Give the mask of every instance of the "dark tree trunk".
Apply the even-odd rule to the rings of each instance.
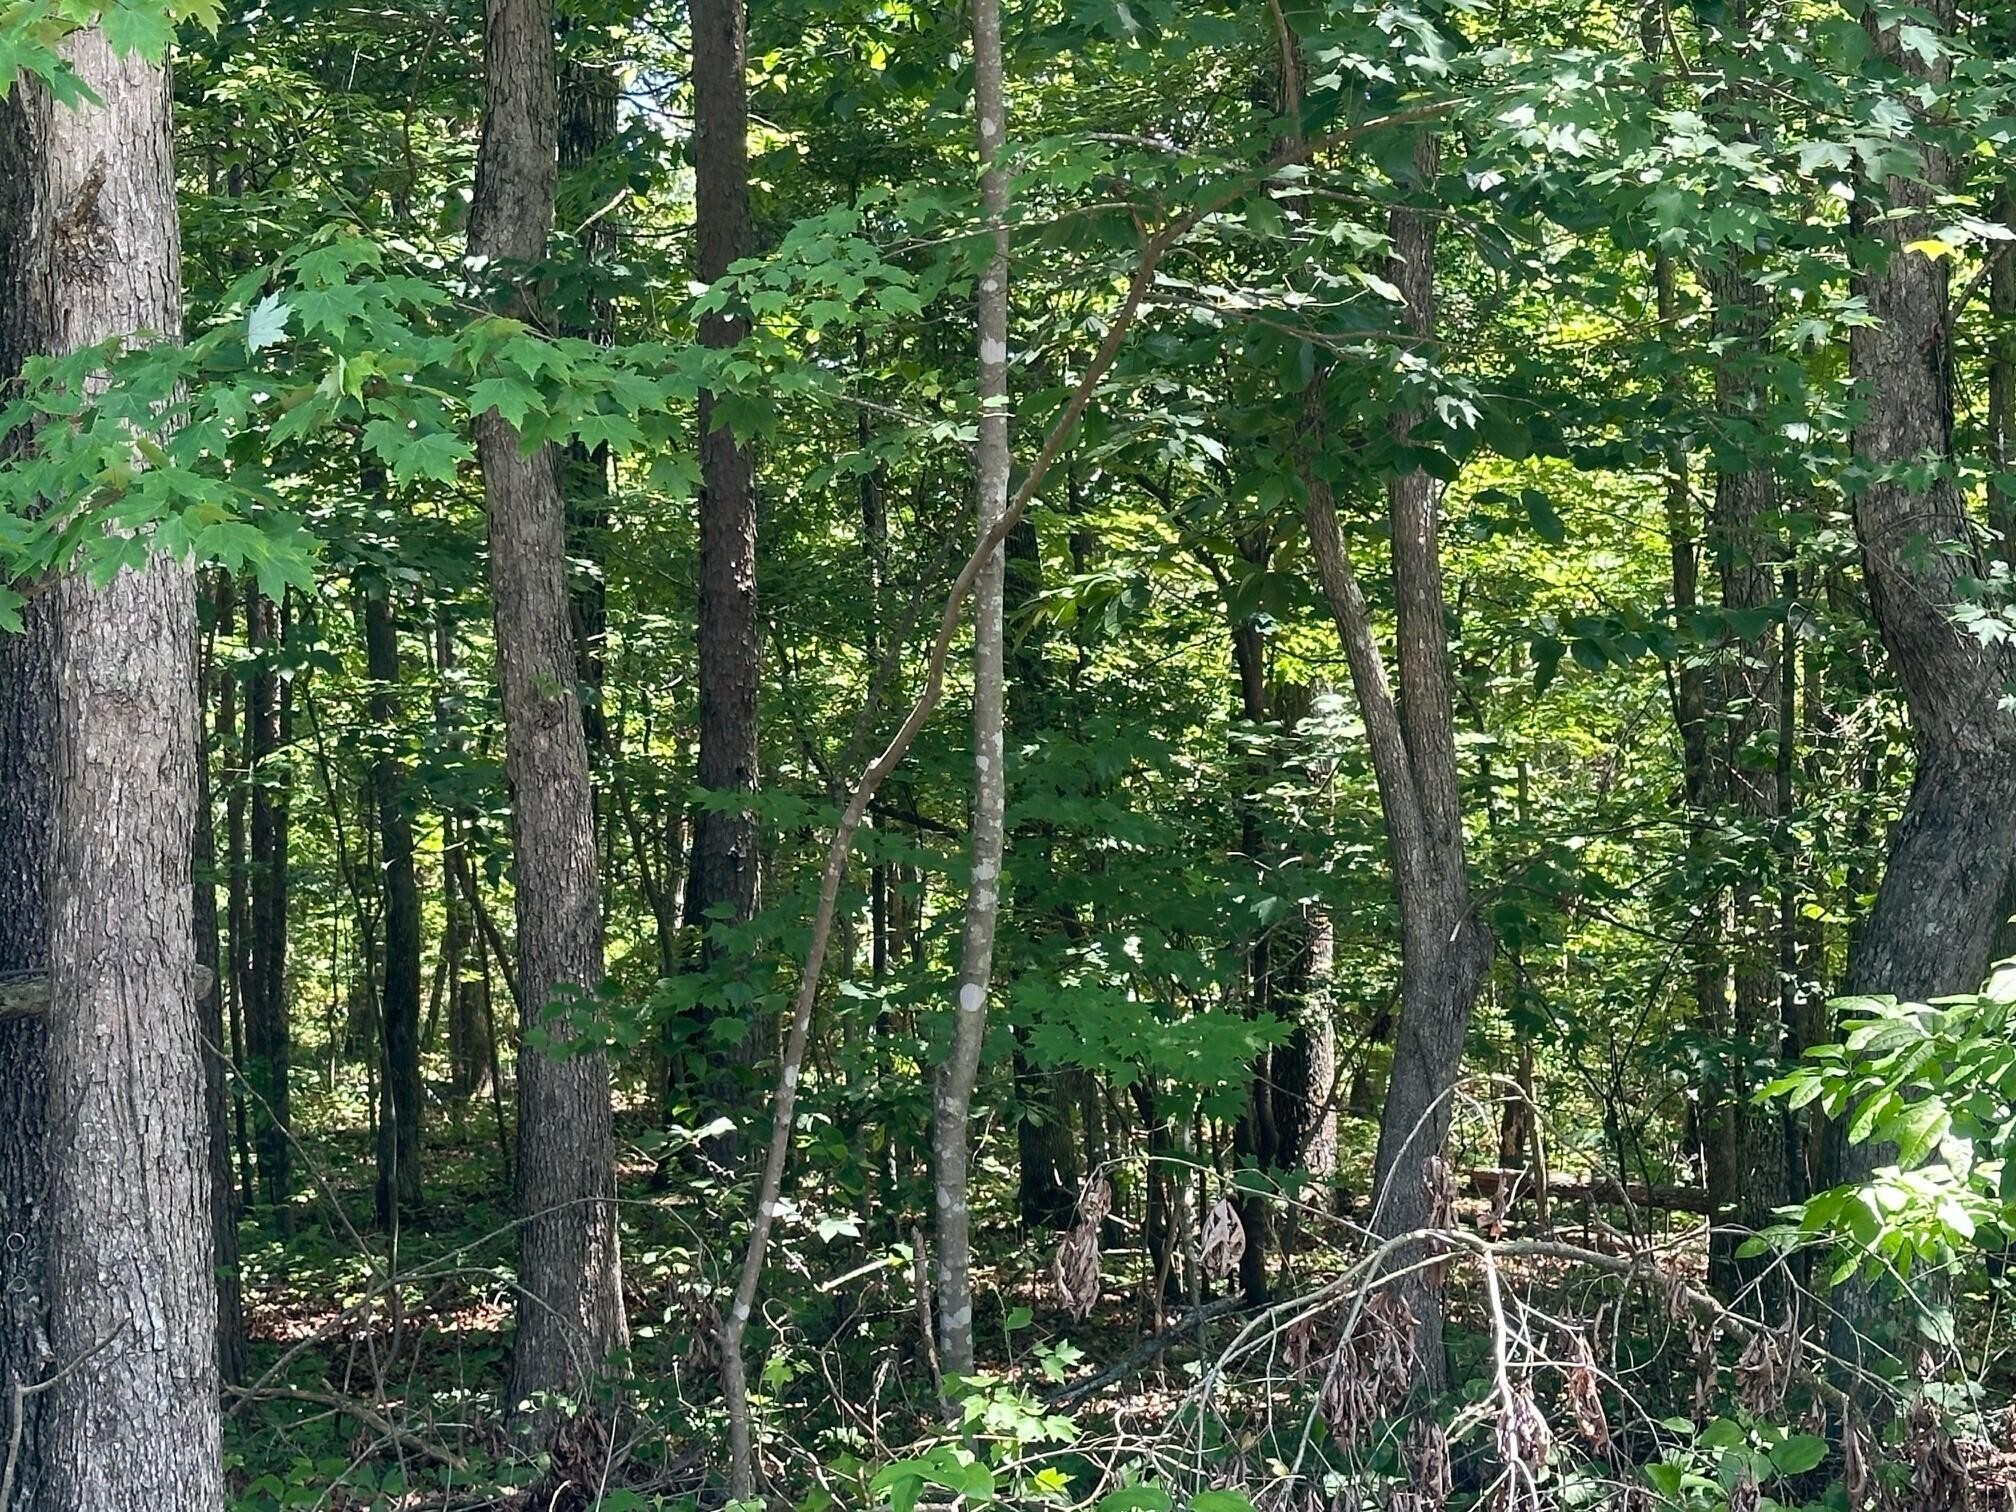
[[[614,339],[614,305],[600,287],[598,265],[614,248],[613,223],[602,213],[607,188],[592,170],[616,138],[618,85],[609,67],[585,56],[570,56],[563,66],[559,98],[558,159],[563,178],[572,178],[578,192],[569,197],[584,228],[576,238],[584,269],[578,281],[586,296],[561,312],[564,333],[606,345]],[[611,459],[607,445],[588,447],[571,440],[564,452],[570,564],[575,572],[570,604],[583,709],[584,732],[593,769],[605,779],[615,754],[603,698],[608,620],[604,561],[609,522]]]
[[[55,749],[54,667],[55,611],[53,600],[40,594],[23,605],[20,633],[0,633],[0,865],[0,975],[47,972],[49,926],[47,863]],[[12,1404],[11,1388],[40,1381],[49,1363],[43,1319],[42,1263],[46,1249],[46,1026],[36,1015],[0,1019],[0,1404]],[[43,153],[51,107],[44,93],[23,81],[0,100],[0,251],[0,389],[18,375],[27,358],[53,349],[56,315],[37,243],[16,229],[46,224],[46,177],[30,168]],[[0,1512],[35,1507],[41,1482],[40,1423],[44,1400],[40,1394],[23,1399],[13,1496],[0,1496]],[[28,438],[0,436],[0,460]]]
[[[225,955],[220,987],[228,992],[229,1050],[233,1071],[231,1094],[238,1202],[242,1209],[255,1201],[255,1171],[245,1084],[247,1063],[246,1026],[250,988],[250,902],[247,885],[247,737],[240,715],[239,692],[244,679],[235,667],[218,675],[217,736],[222,756],[225,785],[226,876]],[[220,635],[230,632],[237,597],[236,586],[227,575],[218,584],[217,629]]]
[[[0,770],[8,775],[0,784],[0,974],[46,971],[49,923],[46,867],[55,736],[53,679],[54,603],[44,595],[24,605],[22,632],[0,635]],[[42,1272],[46,1247],[46,1028],[41,1016],[0,1017],[0,1400],[12,1401],[10,1388],[38,1382],[50,1364],[44,1330]],[[38,1394],[23,1399],[14,1503],[0,1503],[0,1512],[34,1507],[41,1479],[40,1424],[45,1398]],[[0,103],[0,132],[23,91],[18,87],[12,100]],[[17,296],[12,287],[0,291],[10,307]]]
[[[210,1211],[217,1282],[216,1360],[222,1380],[233,1383],[242,1380],[245,1344],[237,1235],[238,1201],[233,1175],[230,1080],[218,911],[212,795],[209,774],[209,748],[205,740],[197,764],[198,787],[192,848],[193,922],[197,958],[212,976],[198,997],[209,1157]],[[208,690],[199,678],[197,693],[199,711],[208,707]],[[204,676],[216,677],[214,663],[205,663]],[[225,578],[224,594],[231,591]]]
[[[286,982],[290,758],[288,752],[290,694],[279,670],[285,636],[282,606],[248,585],[246,602],[247,640],[255,662],[246,696],[250,792],[249,920],[249,988],[245,1016],[246,1064],[242,1067],[251,1092],[257,1166],[262,1200],[278,1211],[284,1229],[291,1190],[291,1147],[288,1136],[291,1037]]]
[[[518,1204],[521,1217],[518,1324],[507,1398],[513,1408],[542,1392],[579,1397],[627,1340],[614,1186],[612,1121],[606,1060],[600,1050],[550,1055],[526,1029],[565,1038],[604,975],[593,800],[569,612],[565,508],[551,447],[524,454],[515,429],[492,409],[475,423],[489,525],[490,569],[516,861],[518,983],[523,1005],[518,1070]],[[537,316],[521,271],[542,256],[552,222],[557,163],[553,14],[548,0],[488,0],[485,32],[486,100],[470,224],[470,249],[500,272],[507,309],[523,317]]]
[[[371,783],[377,811],[384,904],[383,986],[380,1003],[383,1063],[380,1085],[376,1201],[379,1223],[391,1228],[400,1214],[416,1211],[422,1192],[422,1088],[420,1054],[422,951],[421,916],[412,818],[409,811],[405,769],[396,751],[400,728],[398,635],[395,609],[386,590],[367,593],[363,608],[367,669],[372,685],[368,711],[378,744],[372,756]]]
[[[61,1110],[49,1140],[48,1337],[59,1378],[47,1393],[42,1442],[45,1511],[148,1512],[167,1506],[214,1508],[223,1502],[208,1134],[194,973],[191,872],[199,748],[194,577],[189,567],[157,557],[95,589],[78,573],[56,584],[56,764],[50,835],[48,1068],[50,1109]],[[115,54],[101,31],[78,32],[63,48],[100,105],[51,112],[31,171],[45,172],[48,204],[117,206],[117,228],[100,214],[83,217],[93,247],[53,249],[46,269],[60,314],[54,347],[65,351],[138,332],[178,339],[180,294],[169,84],[165,68]]]
[[[700,554],[697,643],[698,711],[697,784],[712,794],[753,794],[759,779],[758,725],[759,628],[756,609],[757,520],[753,457],[721,420],[715,395],[703,391],[698,404],[702,482],[699,505]],[[745,64],[745,14],[742,0],[695,0],[691,7],[694,100],[695,274],[710,285],[751,250]],[[717,958],[709,920],[718,909],[737,922],[754,916],[759,890],[758,839],[753,816],[709,804],[694,815],[693,856],[687,892],[687,921],[701,936],[702,966]],[[703,346],[731,348],[747,335],[747,320],[731,310],[702,316],[698,332]],[[730,1063],[747,1063],[759,1053],[759,1036],[749,1031],[727,1052]]]

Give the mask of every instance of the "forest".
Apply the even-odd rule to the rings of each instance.
[[[2003,0],[0,0],[0,1512],[2013,1512],[2016,1501],[2016,30]]]

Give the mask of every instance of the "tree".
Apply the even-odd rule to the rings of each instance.
[[[612,1125],[606,1061],[598,1043],[573,1043],[593,1033],[593,996],[604,974],[591,777],[575,671],[566,566],[566,515],[553,448],[522,449],[517,429],[493,408],[474,420],[489,531],[493,616],[504,712],[516,876],[518,983],[523,1004],[519,1058],[517,1183],[520,1224],[518,1328],[507,1395],[511,1407],[551,1394],[576,1401],[627,1340],[614,1186]],[[485,27],[486,98],[469,235],[470,253],[501,286],[505,307],[515,318],[536,323],[539,316],[525,272],[543,256],[552,222],[557,166],[557,118],[552,9],[547,0],[490,0]]]
[[[280,1213],[284,1227],[292,1190],[292,1150],[290,1139],[291,1028],[287,990],[287,958],[290,804],[291,681],[280,674],[286,639],[286,606],[248,582],[245,607],[248,642],[256,658],[245,699],[250,796],[248,991],[245,1010],[246,1072],[252,1094],[257,1168],[264,1201]]]
[[[938,1248],[937,1265],[938,1349],[947,1376],[969,1376],[974,1368],[968,1125],[983,1043],[1001,896],[1005,838],[1003,590],[1004,552],[996,544],[974,582],[973,771],[968,885],[950,1046],[939,1070],[934,1100],[933,1179]],[[991,226],[991,253],[980,274],[977,297],[979,435],[975,510],[977,539],[985,544],[1006,513],[1011,462],[1008,401],[1008,174],[997,158],[1005,144],[1005,97],[1000,18],[996,0],[976,0],[972,10],[975,102],[983,210]]]
[[[752,452],[736,438],[720,396],[703,389],[698,408],[701,462],[699,584],[697,635],[698,727],[697,786],[715,796],[698,807],[693,820],[693,856],[686,893],[687,925],[700,934],[702,968],[722,956],[713,939],[717,912],[731,922],[746,922],[754,915],[759,893],[759,846],[755,818],[746,808],[727,807],[728,800],[755,793],[759,779],[757,704],[760,652],[757,612],[757,505]],[[696,0],[691,7],[694,114],[694,269],[699,282],[712,285],[751,251],[745,67],[746,15],[742,0]],[[733,310],[720,308],[700,317],[700,342],[712,351],[734,348],[748,334],[748,320]],[[761,1042],[753,1026],[745,1026],[723,1047],[731,1064],[745,1064],[756,1056]]]
[[[398,690],[400,671],[397,617],[387,584],[364,593],[363,630],[371,688],[369,711],[381,745],[372,758],[371,785],[376,806],[384,893],[384,976],[380,1004],[383,1062],[380,1090],[376,1205],[380,1224],[393,1227],[401,1211],[411,1212],[419,1205],[422,1190],[421,967],[421,916],[413,824],[406,791],[406,774],[396,752],[399,725]]]
[[[48,1200],[46,1279],[52,1375],[42,1428],[40,1507],[140,1512],[165,1505],[216,1506],[223,1501],[210,1172],[190,887],[199,741],[193,571],[151,550],[98,585],[70,570],[54,586],[55,768],[49,835]],[[56,211],[37,257],[50,286],[57,352],[117,339],[179,339],[181,297],[167,70],[90,28],[72,34],[62,51],[95,102],[53,109],[45,96],[23,102],[30,152],[13,170],[41,177],[40,201]]]
[[[1312,389],[1303,437],[1306,521],[1317,580],[1344,647],[1374,766],[1400,914],[1401,982],[1390,1077],[1381,1113],[1373,1182],[1373,1230],[1388,1238],[1428,1227],[1444,1194],[1441,1155],[1452,1115],[1449,1096],[1460,1071],[1465,1035],[1492,951],[1491,935],[1472,909],[1467,873],[1439,545],[1439,487],[1429,473],[1412,467],[1389,479],[1386,490],[1392,546],[1399,694],[1396,701],[1359,580],[1338,524],[1330,485],[1309,460],[1325,442],[1320,389]],[[1404,297],[1407,329],[1424,342],[1434,339],[1434,217],[1403,205],[1390,213],[1391,279]],[[1418,1270],[1400,1285],[1415,1313],[1423,1372],[1433,1381],[1443,1377],[1440,1299]],[[1420,137],[1412,166],[1419,183],[1432,183],[1439,160],[1433,136]],[[1421,411],[1403,407],[1392,420],[1395,438],[1404,445]]]

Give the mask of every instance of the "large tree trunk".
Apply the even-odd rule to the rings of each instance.
[[[757,700],[760,660],[756,594],[757,526],[753,457],[720,418],[715,395],[704,391],[698,403],[702,481],[699,509],[700,547],[697,643],[698,711],[697,784],[713,794],[753,794],[759,779]],[[742,0],[695,0],[691,8],[695,126],[695,272],[701,282],[712,284],[751,250],[744,59],[746,18]],[[736,922],[753,917],[759,893],[759,845],[753,815],[708,804],[693,815],[693,856],[687,890],[687,923],[700,935],[702,967],[717,959],[710,918],[719,909]],[[748,334],[743,315],[725,309],[701,317],[699,335],[704,346],[731,349]],[[731,1065],[752,1063],[761,1050],[761,1037],[751,1027],[727,1051]],[[721,1090],[730,1105],[741,1102],[737,1087],[725,1080]]]
[[[49,925],[46,870],[55,750],[54,670],[55,613],[53,599],[41,594],[23,605],[21,632],[0,634],[0,811],[0,975],[46,972]],[[48,1362],[42,1315],[46,1177],[45,1152],[46,1026],[39,1016],[0,1017],[0,1404],[12,1402],[11,1388],[40,1381]],[[41,248],[23,229],[47,224],[45,175],[30,169],[43,150],[50,108],[46,95],[23,81],[0,104],[0,263],[0,388],[17,376],[28,357],[50,350],[56,334],[46,279],[38,275]],[[39,1394],[23,1398],[13,1497],[0,1496],[0,1512],[35,1506],[40,1481],[39,1424],[44,1400]],[[28,438],[0,436],[0,459]]]
[[[1934,226],[1932,204],[1951,179],[1951,166],[1936,146],[1926,145],[1913,180],[1892,178],[1858,203],[1860,228],[1873,247],[1856,283],[1873,320],[1851,332],[1851,367],[1866,406],[1853,449],[1871,479],[1853,501],[1868,596],[1908,709],[1917,767],[1904,814],[1891,835],[1878,897],[1850,941],[1846,990],[1917,1001],[1978,988],[1991,961],[2016,834],[2016,718],[2002,697],[2016,664],[2008,647],[1986,647],[1953,619],[1975,583],[1988,578],[1980,542],[1952,473],[1953,382],[1947,263],[1910,249]],[[1938,85],[1948,70],[1944,55],[1931,64],[1869,19],[1876,48],[1910,78]],[[1837,1128],[1830,1152],[1836,1180],[1855,1181],[1894,1159],[1894,1149],[1871,1145],[1843,1149]],[[1847,1326],[1869,1322],[1872,1297],[1858,1287],[1839,1298]],[[1934,0],[1922,9],[1931,26],[1949,31],[1955,20],[1954,0]],[[1871,200],[1911,213],[1878,218]],[[1939,466],[1929,483],[1920,471],[1928,458]],[[1860,1347],[1844,1329],[1836,1344]]]
[[[165,1506],[216,1507],[223,1499],[208,1141],[194,974],[191,871],[199,744],[194,577],[188,566],[157,557],[95,589],[77,572],[56,585],[56,768],[50,832],[48,1102],[61,1121],[49,1140],[48,1335],[57,1380],[48,1392],[43,1427],[43,1509],[146,1512]],[[79,76],[101,104],[47,113],[41,151],[23,169],[46,174],[47,204],[71,207],[91,245],[52,248],[43,272],[53,286],[58,351],[143,332],[179,338],[179,263],[168,74],[134,54],[118,59],[101,31],[86,30],[63,45]]]
[[[396,749],[400,724],[398,700],[399,660],[396,612],[386,589],[365,595],[363,623],[368,675],[373,680],[368,712],[379,743],[372,757],[371,783],[377,811],[384,896],[383,985],[380,1006],[383,1057],[377,1150],[376,1206],[380,1223],[391,1228],[401,1214],[416,1211],[421,1199],[422,1091],[420,1034],[422,955],[421,913],[412,818],[408,808],[405,771]]]
[[[1975,989],[1984,977],[2001,911],[2001,885],[2016,838],[2016,716],[2003,706],[2002,689],[2016,665],[2008,650],[1987,648],[1954,621],[1954,609],[1967,600],[1967,583],[1988,577],[1979,542],[1952,474],[1953,383],[1946,262],[1909,249],[1931,227],[1931,202],[1952,175],[1943,155],[1930,145],[1922,151],[1922,182],[1893,179],[1880,188],[1882,201],[1916,213],[1863,221],[1875,249],[1858,282],[1873,322],[1852,332],[1851,363],[1867,409],[1854,438],[1856,457],[1875,477],[1854,501],[1869,598],[1908,706],[1918,768],[1904,815],[1893,835],[1876,904],[1857,931],[1850,952],[1847,988],[1915,999]],[[1877,47],[1910,77],[1938,84],[1947,65],[1927,64],[1892,31],[1876,34]],[[1935,26],[1951,29],[1954,0],[1936,0],[1924,9]],[[1900,475],[1930,457],[1941,471],[1929,484]]]
[[[1005,849],[1003,555],[997,548],[982,567],[973,586],[974,666],[973,718],[974,774],[967,897],[951,1044],[938,1074],[934,1096],[933,1177],[938,1245],[937,1286],[939,1353],[947,1377],[972,1375],[974,1362],[969,1189],[970,1111],[983,1046]],[[975,98],[984,210],[991,224],[992,254],[982,272],[976,306],[979,354],[976,536],[983,540],[1005,513],[1011,462],[1008,409],[1007,173],[995,165],[1006,124],[999,8],[995,0],[975,0],[971,19],[975,65]]]
[[[250,772],[249,980],[245,1019],[246,1063],[243,1069],[252,1093],[256,1159],[263,1201],[277,1210],[283,1229],[288,1225],[292,1152],[288,1134],[291,1038],[286,980],[290,785],[288,686],[278,673],[285,635],[282,605],[248,584],[246,606],[248,645],[257,661],[247,688],[246,709]]]
[[[614,1188],[612,1119],[605,1056],[598,1050],[550,1055],[526,1029],[567,1036],[571,1016],[565,1004],[591,998],[604,974],[592,791],[569,614],[564,504],[552,448],[523,453],[515,429],[492,409],[474,423],[488,519],[494,626],[504,714],[516,868],[518,981],[523,1003],[518,1070],[519,1306],[507,1404],[513,1410],[540,1392],[577,1397],[627,1340]],[[470,250],[504,280],[508,307],[524,318],[535,314],[521,271],[542,256],[552,222],[557,163],[553,17],[549,0],[488,0],[485,31],[486,100],[470,226]]]
[[[1304,468],[1309,533],[1318,580],[1340,634],[1368,739],[1385,822],[1402,926],[1400,1004],[1375,1163],[1371,1227],[1382,1237],[1400,1236],[1430,1224],[1442,1195],[1441,1157],[1451,1118],[1450,1094],[1460,1071],[1466,1029],[1492,952],[1489,933],[1470,905],[1438,542],[1438,489],[1423,471],[1402,472],[1387,485],[1396,603],[1397,664],[1403,703],[1396,703],[1362,592],[1339,528],[1329,487],[1313,469]],[[1409,325],[1421,339],[1433,338],[1433,219],[1407,208],[1391,214],[1392,276],[1405,297]],[[1436,1384],[1445,1376],[1439,1289],[1426,1271],[1416,1270],[1396,1284],[1414,1311],[1423,1377]],[[1432,137],[1417,148],[1415,172],[1432,179],[1437,157]],[[1320,395],[1313,393],[1305,446],[1321,439]],[[1415,417],[1396,416],[1395,430],[1404,437]]]

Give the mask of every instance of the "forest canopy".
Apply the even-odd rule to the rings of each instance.
[[[0,1512],[804,1508],[1242,1512],[1919,1512],[2016,1508],[2008,1247],[2016,1211],[2016,12],[1997,0],[964,0],[106,0],[18,0],[0,9]]]

